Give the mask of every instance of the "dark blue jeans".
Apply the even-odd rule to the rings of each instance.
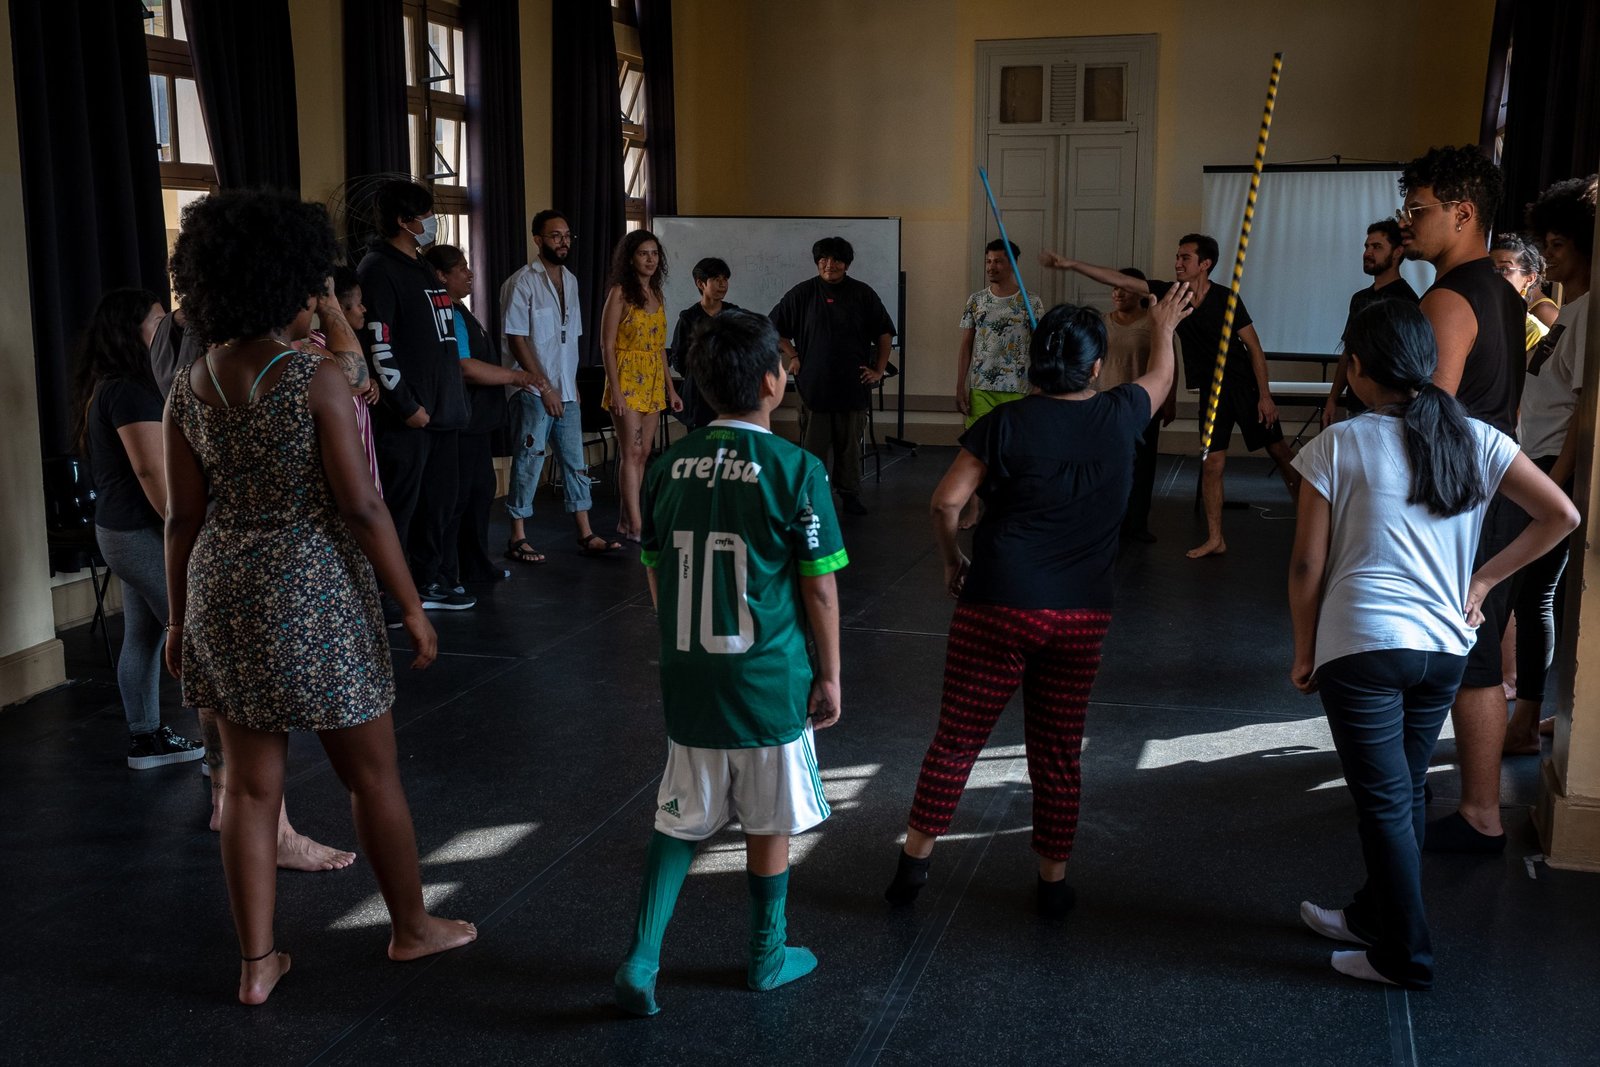
[[[1462,679],[1467,657],[1401,649],[1359,653],[1327,662],[1318,671],[1319,690],[1350,791],[1357,805],[1359,831],[1367,873],[1366,881],[1344,910],[1349,930],[1369,943],[1368,960],[1381,975],[1407,988],[1428,988],[1432,981],[1432,954],[1421,891],[1420,859],[1425,830],[1424,779],[1432,752]]]

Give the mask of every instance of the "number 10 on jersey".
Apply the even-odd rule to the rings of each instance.
[[[753,645],[754,625],[747,598],[748,568],[748,547],[743,537],[735,533],[712,531],[706,535],[700,557],[698,640],[705,653],[734,654],[746,652]],[[674,531],[671,542],[678,553],[677,575],[676,649],[684,652],[691,651],[691,633],[694,628],[696,537],[692,531]],[[726,605],[726,617],[737,618],[737,634],[715,633],[716,606]],[[727,553],[731,558],[732,584],[717,581],[719,572],[728,570],[717,566],[717,553]]]

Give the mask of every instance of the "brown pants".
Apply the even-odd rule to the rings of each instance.
[[[803,409],[804,421],[801,445],[820,459],[827,468],[832,453],[831,478],[834,489],[842,494],[855,495],[859,493],[862,475],[861,444],[868,416],[867,410],[831,412],[820,412]]]

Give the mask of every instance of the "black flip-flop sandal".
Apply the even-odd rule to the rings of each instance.
[[[504,556],[513,561],[532,565],[543,564],[547,562],[545,555],[534,548],[530,541],[526,538],[509,541]]]

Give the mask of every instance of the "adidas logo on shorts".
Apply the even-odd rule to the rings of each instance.
[[[659,810],[675,818],[680,818],[681,814],[677,798],[672,798],[664,804],[660,806]]]

